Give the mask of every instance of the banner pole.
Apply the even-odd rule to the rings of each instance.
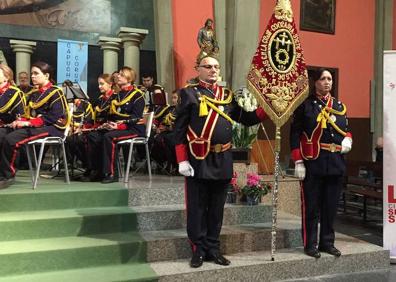
[[[276,127],[275,140],[275,164],[274,179],[274,183],[272,191],[272,220],[271,243],[271,261],[275,261],[276,242],[277,216],[278,191],[279,177],[280,171],[279,156],[281,144],[281,134],[280,127],[278,126]]]

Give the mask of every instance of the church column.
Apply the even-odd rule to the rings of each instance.
[[[144,29],[140,29],[125,27],[121,27],[118,33],[118,37],[122,39],[124,50],[124,66],[130,67],[134,69],[136,73],[136,79],[135,83],[137,84],[139,83],[140,63],[140,46],[142,42],[148,33],[148,30]]]
[[[15,40],[10,40],[10,44],[12,49],[16,54],[16,64],[15,73],[16,83],[19,84],[18,74],[22,71],[26,71],[29,75],[30,77],[31,61],[31,55],[35,49],[36,45],[36,42],[31,41]]]
[[[259,39],[260,0],[234,0],[232,13],[233,19],[233,35],[232,54],[232,69],[231,74],[232,78],[231,83],[232,89],[236,90],[242,86],[246,86],[246,77],[254,54],[257,48]]]
[[[100,46],[103,51],[103,73],[105,73],[112,74],[113,72],[118,70],[118,53],[120,49],[121,39],[117,38],[109,37],[100,36],[102,37],[99,37],[98,45]]]
[[[227,81],[227,74],[226,51],[226,23],[227,25],[226,18],[226,12],[227,4],[225,0],[214,0],[214,24],[217,42],[218,42],[220,52],[219,53],[219,61],[221,68],[220,74],[223,81]]]
[[[159,1],[154,1],[154,10],[155,40],[156,44],[155,48],[156,52],[156,62],[157,78],[157,82],[163,86],[169,94],[175,87],[174,59],[173,48],[173,29],[172,6],[172,0],[163,0]]]

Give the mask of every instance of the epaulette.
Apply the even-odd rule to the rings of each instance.
[[[185,85],[184,88],[193,87],[197,86],[198,85],[200,84],[198,83],[189,83]]]

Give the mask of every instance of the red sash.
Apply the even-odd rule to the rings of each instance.
[[[189,125],[187,132],[187,138],[189,142],[189,148],[191,153],[196,159],[201,160],[205,159],[208,154],[209,154],[211,142],[211,137],[219,116],[219,114],[215,110],[211,109],[210,110],[207,117],[202,131],[199,137],[197,135]],[[218,100],[223,100],[224,92],[222,87],[217,87],[215,97],[218,97]]]

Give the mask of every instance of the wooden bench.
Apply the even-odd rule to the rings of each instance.
[[[355,203],[348,202],[347,197],[351,195],[362,197],[363,201],[362,205],[363,215],[363,220],[366,221],[367,219],[368,201],[370,199],[381,202],[380,209],[382,211],[382,201],[383,197],[382,192],[382,164],[375,163],[371,162],[359,162],[354,161],[350,162],[347,162],[347,175],[345,179],[345,187],[343,195],[344,205],[344,213],[348,205],[356,207]],[[362,178],[362,170],[364,174]]]

